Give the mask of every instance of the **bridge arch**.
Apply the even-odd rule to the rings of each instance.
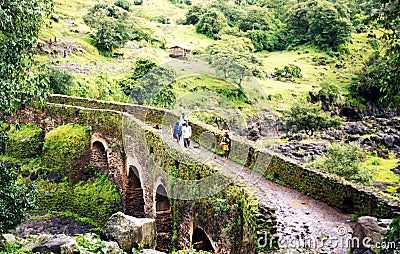
[[[155,195],[155,204],[156,216],[155,221],[156,219],[157,237],[157,249],[161,251],[168,252],[172,249],[172,236],[173,234],[172,229],[172,225],[170,201],[168,197],[166,188],[161,182],[157,187]]]
[[[212,252],[214,253],[216,249],[214,244],[208,234],[200,227],[196,227],[193,231],[191,238],[192,246],[198,251],[200,250]]]
[[[136,166],[128,165],[127,176],[127,182],[125,196],[125,213],[132,216],[137,217],[145,217],[145,204],[143,188],[141,181],[140,174]]]
[[[103,139],[98,136],[100,135],[94,134],[91,139],[91,153],[90,164],[91,164],[101,169],[102,172],[108,172],[110,168],[109,165],[109,156],[108,151],[109,151],[107,142]]]

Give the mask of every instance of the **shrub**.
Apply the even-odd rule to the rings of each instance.
[[[288,64],[281,69],[277,68],[275,68],[274,76],[278,79],[276,80],[280,80],[283,78],[288,80],[292,80],[295,78],[301,78],[302,76],[302,72],[301,68],[297,66],[292,64]]]
[[[94,220],[100,226],[114,213],[121,210],[121,200],[116,185],[108,179],[108,174],[102,174],[97,178],[86,181],[82,181],[75,185],[71,185],[69,182],[53,183],[46,181],[40,181],[38,184],[38,190],[36,210],[41,211],[45,210],[55,212],[71,212],[83,217],[90,218]]]
[[[131,5],[130,1],[128,0],[118,0],[113,4],[116,6],[120,7],[125,10],[128,11],[129,11],[129,9]]]
[[[83,156],[88,147],[90,139],[88,128],[75,124],[66,124],[58,127],[49,132],[45,137],[43,149],[42,162],[47,168],[55,170],[74,178],[75,174],[78,169],[76,168],[78,159]]]
[[[369,184],[372,179],[372,174],[367,170],[363,170],[361,166],[361,161],[364,156],[364,152],[354,143],[347,144],[333,144],[327,148],[327,152],[323,154],[320,158],[315,161],[312,165],[317,168],[327,172],[336,174],[345,178],[345,179],[362,183]]]
[[[24,125],[18,128],[13,124],[8,132],[6,143],[6,155],[17,158],[22,159],[36,157],[40,154],[42,149],[43,143],[43,138],[44,134],[42,129],[34,125],[28,124],[29,125]]]
[[[48,73],[49,83],[51,90],[51,92],[57,94],[70,95],[70,89],[74,84],[74,77],[70,74],[62,70],[60,70],[56,68],[49,68]]]
[[[209,37],[216,39],[218,34],[223,28],[227,26],[227,21],[223,13],[222,14],[219,10],[212,8],[202,15],[196,27],[196,32],[199,33],[203,34]]]
[[[384,244],[385,242],[387,247],[388,245],[388,248],[383,248],[380,253],[383,254],[387,254],[396,253],[396,249],[389,245],[389,243],[396,242],[396,246],[400,245],[399,244],[400,234],[400,216],[395,216],[397,217],[394,217],[385,235],[384,240]],[[385,245],[381,245],[384,246],[386,246]]]
[[[8,230],[13,229],[24,219],[27,212],[34,207],[35,194],[36,192],[33,186],[29,185],[25,185],[17,182],[18,175],[20,169],[15,166],[15,164],[4,164],[0,161],[0,229],[0,233],[4,233]]]
[[[291,132],[296,133],[302,130],[306,131],[307,135],[313,135],[314,132],[319,130],[326,129],[331,127],[336,128],[340,127],[342,120],[340,117],[331,117],[327,114],[322,111],[319,104],[315,104],[302,102],[298,102],[293,105],[289,113],[285,118],[285,126],[286,130]]]
[[[0,121],[0,154],[4,154],[5,152],[5,144],[7,137],[7,133],[9,129],[9,124],[4,122]]]
[[[142,5],[143,4],[143,0],[134,0],[134,5]]]

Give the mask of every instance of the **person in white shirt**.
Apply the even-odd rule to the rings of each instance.
[[[191,126],[186,122],[185,122],[182,127],[182,134],[184,141],[184,146],[185,148],[189,148],[190,144],[190,138],[192,133]]]

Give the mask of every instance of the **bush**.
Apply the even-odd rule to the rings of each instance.
[[[128,11],[129,11],[129,9],[131,5],[130,1],[128,0],[118,0],[113,4],[116,6],[120,7],[125,10]]]
[[[57,94],[70,95],[70,89],[74,84],[74,77],[70,74],[64,71],[57,68],[49,68],[48,72],[49,82],[50,87],[52,93]]]
[[[39,156],[41,152],[43,144],[43,139],[44,135],[43,130],[38,127],[34,125],[28,124],[18,128],[13,124],[8,132],[6,143],[6,148],[5,148],[7,156],[14,157],[20,159],[31,158]]]
[[[4,154],[5,152],[5,145],[7,137],[7,133],[9,129],[9,124],[4,122],[0,121],[0,154]]]
[[[8,230],[13,229],[24,219],[26,214],[30,209],[34,208],[34,204],[35,196],[36,192],[33,186],[21,184],[17,182],[18,175],[20,169],[14,165],[10,164],[4,164],[0,161],[0,229],[0,233],[4,233]]]
[[[274,76],[278,79],[276,80],[280,80],[283,78],[287,80],[294,80],[294,78],[301,78],[302,76],[302,72],[301,68],[297,66],[292,64],[288,64],[281,69],[277,68],[275,68]]]
[[[143,0],[134,0],[134,5],[142,5],[143,4]]]
[[[394,242],[396,242],[397,247],[399,245],[400,233],[400,216],[395,216],[397,217],[394,217],[385,235],[384,240],[384,244],[385,242],[387,247],[388,245],[389,247],[389,243]],[[385,249],[382,249],[380,253],[383,254],[387,254],[396,253],[394,247],[393,249],[393,246]],[[381,245],[384,246],[386,246],[385,245]]]
[[[323,154],[320,158],[315,161],[312,165],[317,168],[327,172],[336,174],[336,175],[344,177],[345,179],[362,183],[369,184],[372,179],[372,174],[367,170],[363,170],[361,166],[361,161],[364,156],[364,152],[354,143],[348,144],[333,144],[327,148],[327,152]]]
[[[45,137],[43,149],[42,162],[46,167],[65,174],[75,179],[75,171],[80,170],[76,168],[78,159],[87,151],[90,139],[88,128],[75,124],[66,124],[58,127],[49,132]]]
[[[75,185],[71,185],[69,182],[57,183],[53,183],[46,181],[40,181],[38,184],[38,190],[36,210],[38,211],[67,212],[71,212],[79,215],[80,216],[93,219],[99,226],[103,225],[108,218],[114,213],[121,210],[121,200],[116,185],[108,179],[108,174],[102,174],[97,178],[86,181],[82,181]]]
[[[319,104],[315,104],[302,102],[298,102],[293,105],[289,113],[285,118],[285,126],[286,130],[291,132],[296,133],[302,130],[306,131],[307,135],[313,135],[313,132],[332,127],[333,128],[339,128],[343,120],[339,117],[331,117],[327,114],[322,111]]]
[[[212,8],[202,15],[196,27],[196,32],[199,33],[203,34],[209,37],[216,39],[218,34],[223,28],[227,26],[227,21],[223,13],[222,14],[219,10]]]

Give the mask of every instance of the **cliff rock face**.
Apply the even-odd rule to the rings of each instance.
[[[121,249],[129,253],[132,251],[132,248],[137,247],[155,248],[156,244],[156,224],[154,219],[142,218],[136,218],[119,212],[112,215],[106,223],[103,228],[103,233],[106,238],[112,241],[116,241],[119,245]]]

